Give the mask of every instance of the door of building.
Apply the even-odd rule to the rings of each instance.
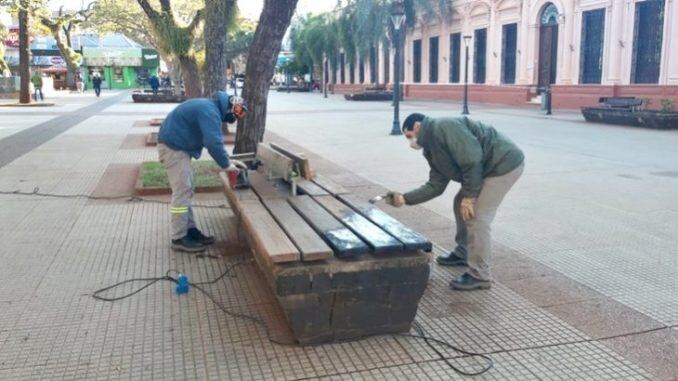
[[[555,83],[557,74],[558,28],[558,10],[554,4],[548,3],[542,12],[540,20],[541,24],[540,28],[539,49],[538,72],[538,87],[541,89]]]

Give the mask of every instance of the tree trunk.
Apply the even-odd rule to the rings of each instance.
[[[227,81],[226,74],[228,59],[226,54],[227,36],[227,28],[231,14],[234,10],[235,0],[205,0],[205,17],[204,34],[206,55],[205,56],[204,85],[204,96],[210,96],[217,91],[221,91],[225,90]]]
[[[184,87],[186,97],[191,98],[202,97],[202,86],[196,59],[192,56],[182,56],[178,59],[180,65]]]
[[[166,60],[168,68],[168,72],[171,82],[173,86],[173,91],[174,95],[181,95],[181,90],[180,85],[181,75],[180,68],[178,64],[176,59],[172,57]]]
[[[280,49],[282,40],[296,8],[298,0],[265,0],[264,7],[260,17],[253,41],[250,47],[246,69],[246,80],[243,92],[243,98],[248,102],[249,110],[247,117],[238,123],[234,153],[255,152],[258,143],[263,140],[265,129],[268,92]]]
[[[31,103],[30,85],[29,52],[30,47],[29,44],[29,17],[27,9],[28,7],[27,1],[21,1],[22,6],[18,12],[19,24],[19,46],[20,66],[19,70],[20,76],[20,103],[25,104]]]

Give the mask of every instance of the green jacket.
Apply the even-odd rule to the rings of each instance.
[[[423,120],[417,140],[418,144],[423,147],[423,154],[430,166],[430,178],[426,184],[403,195],[407,204],[412,205],[428,201],[442,194],[450,181],[460,182],[462,186],[460,192],[463,197],[477,197],[482,189],[484,178],[504,175],[520,166],[524,160],[523,152],[512,142],[492,127],[469,119],[465,117],[453,118],[432,118],[428,117]]]
[[[43,85],[43,80],[41,76],[37,74],[36,74],[31,77],[31,81],[33,84],[35,88],[41,88]]]

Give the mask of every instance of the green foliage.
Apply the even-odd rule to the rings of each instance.
[[[256,27],[256,23],[244,18],[237,18],[233,24],[228,30],[226,53],[228,59],[232,60],[244,55],[246,55],[253,40]]]
[[[673,109],[673,101],[669,99],[662,99],[660,100],[661,106],[661,110],[659,110],[663,113],[668,113],[672,111]]]
[[[387,44],[393,37],[393,28],[391,18],[393,0],[348,0],[343,7],[334,12],[317,15],[308,15],[296,21],[292,29],[291,38],[294,52],[298,60],[309,66],[320,64],[322,60],[323,55],[329,58],[334,67],[341,48],[345,52],[347,60],[354,61],[358,55],[364,59],[369,56],[370,50],[380,44]],[[406,17],[406,27],[415,28],[418,20],[425,22],[431,21],[435,18],[446,19],[452,14],[449,0],[405,0],[404,5]]]
[[[7,36],[7,31],[6,27],[2,24],[0,24],[0,77],[5,71],[9,70],[9,67],[4,58],[5,47],[3,42]]]
[[[194,178],[193,181],[195,187],[209,187],[220,186],[221,181],[218,174],[220,169],[216,163],[210,160],[198,161],[194,159],[191,163]],[[170,186],[166,171],[163,165],[159,162],[143,162],[140,172],[141,185],[145,188],[157,187],[166,188]]]
[[[280,68],[283,73],[289,73],[287,74],[302,76],[310,71],[309,67],[301,61],[296,58],[289,61]]]

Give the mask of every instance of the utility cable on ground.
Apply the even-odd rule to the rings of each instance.
[[[428,336],[425,329],[415,320],[412,325],[416,334],[405,333],[401,334],[381,334],[367,335],[356,339],[360,340],[378,336],[398,336],[424,340],[428,347],[432,349],[451,369],[460,374],[470,376],[480,375],[490,370],[494,366],[493,361],[488,355],[464,350],[445,341]],[[126,280],[95,291],[91,296],[99,301],[113,302],[128,298],[135,295],[157,283],[165,281],[178,284],[178,278],[171,276],[172,272],[179,272],[173,269],[167,271],[165,275],[160,277],[135,278]],[[205,290],[202,286],[213,284],[229,275],[232,270],[239,266],[250,263],[252,261],[240,261],[231,265],[218,277],[210,281],[193,283],[189,282],[188,284],[198,290],[209,299],[223,312],[232,317],[249,321],[263,328],[269,341],[275,344],[285,346],[299,346],[294,342],[278,340],[272,336],[269,326],[260,318],[250,315],[229,310],[209,292]],[[31,193],[18,190],[10,191],[0,191],[0,195],[12,195],[69,199],[110,200],[124,200],[128,202],[139,202],[161,204],[167,205],[169,202],[144,198],[133,195],[107,196],[94,196],[83,194],[57,194],[40,192],[39,187],[35,187]],[[474,372],[467,372],[454,365],[434,344],[442,346],[470,357],[479,357],[485,361],[485,365],[481,370]],[[135,282],[147,282],[143,286],[125,295],[117,297],[105,297],[101,294],[126,284]],[[194,204],[193,207],[218,209],[226,207],[223,205],[206,205]]]
[[[361,340],[378,336],[397,336],[424,340],[427,345],[454,371],[463,375],[474,376],[482,374],[490,370],[493,366],[493,361],[488,355],[464,350],[442,340],[430,337],[419,323],[414,321],[412,325],[416,334],[403,333],[399,334],[382,334],[366,335],[355,340]],[[173,272],[180,273],[173,269],[166,272],[165,276],[159,277],[129,279],[95,291],[91,296],[99,301],[115,302],[132,296],[161,281],[166,281],[178,284],[178,278],[169,275]],[[192,283],[188,282],[190,286],[198,290],[215,304],[221,311],[234,318],[247,320],[264,329],[267,339],[272,343],[283,346],[299,346],[297,342],[280,340],[273,337],[269,327],[261,318],[243,313],[235,312],[228,309],[209,292],[205,290],[202,286],[216,283],[230,274],[235,268],[253,262],[249,261],[239,261],[230,265],[221,275],[210,281]],[[454,365],[434,344],[442,346],[468,356],[482,358],[486,364],[480,371],[468,372]],[[134,282],[148,282],[144,285],[125,295],[117,297],[106,297],[101,294],[123,285]],[[345,342],[354,340],[344,340]]]
[[[41,197],[65,199],[78,199],[101,200],[113,201],[116,200],[124,200],[128,202],[141,202],[168,205],[171,203],[165,201],[157,200],[145,198],[134,195],[104,196],[95,196],[84,194],[60,194],[46,193],[40,192],[40,187],[35,187],[32,192],[26,192],[18,190],[10,191],[0,191],[0,195],[36,196]],[[223,209],[227,207],[224,205],[213,205],[193,204],[192,207],[214,209]]]

